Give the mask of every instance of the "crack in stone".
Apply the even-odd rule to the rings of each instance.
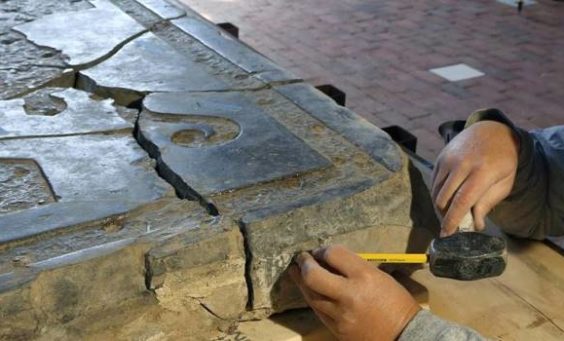
[[[252,255],[248,233],[244,223],[242,221],[238,221],[238,225],[243,238],[245,257],[245,272],[244,274],[247,287],[247,292],[248,296],[246,309],[249,311],[252,310],[253,305],[254,301],[254,296],[253,283],[251,275],[253,255]]]
[[[136,109],[137,113],[133,132],[133,136],[139,146],[149,154],[156,162],[155,170],[159,176],[175,189],[177,195],[180,199],[195,200],[213,216],[219,216],[218,208],[193,189],[174,173],[162,160],[158,148],[145,138],[139,128],[139,120],[141,113],[141,104],[146,95],[152,92],[141,93],[137,91],[125,88],[121,89],[114,89],[106,88],[96,85],[94,81],[78,71],[91,68],[112,58],[125,46],[148,32],[152,32],[165,41],[169,42],[166,32],[160,32],[163,26],[172,25],[171,21],[186,16],[186,14],[168,19],[162,19],[143,7],[133,11],[126,8],[134,2],[127,0],[112,0],[110,1],[146,28],[141,31],[128,37],[113,47],[109,52],[98,58],[87,63],[76,65],[60,76],[41,85],[27,90],[14,96],[13,98],[21,97],[43,88],[55,86],[73,88],[95,94],[94,88],[102,89],[104,94],[96,93],[105,98],[112,98],[116,104],[120,104],[117,99],[120,93],[127,94],[127,107]],[[252,257],[249,247],[248,236],[244,225],[241,221],[239,225],[243,240],[245,255],[245,277],[248,293],[247,310],[251,309],[253,302],[253,287],[250,273]],[[222,90],[199,91],[195,92],[254,92],[271,89],[275,86],[297,83],[302,80],[286,80],[269,82],[258,81],[259,86],[251,87],[239,87]],[[155,290],[151,289],[153,274],[148,254],[145,257],[145,265],[144,282],[148,291],[155,294]],[[203,303],[198,301],[201,306],[209,313],[217,318],[224,320]],[[256,75],[273,71],[274,70],[263,70],[256,72],[245,72],[249,78]],[[233,65],[236,70],[244,71],[241,67],[227,59],[220,57],[224,61]],[[60,136],[86,135],[83,132],[79,134],[65,134]],[[36,65],[40,67],[52,67],[49,65]],[[116,133],[114,129],[107,133]],[[57,65],[57,68],[63,69],[65,68]],[[213,49],[205,48],[214,53]],[[187,37],[194,38],[184,33]],[[135,2],[133,6],[139,5]],[[37,136],[29,136],[33,138]]]
[[[201,302],[198,298],[190,297],[191,298],[198,302],[200,306],[210,314],[216,318],[223,321],[227,321],[225,319],[219,316],[208,307],[205,303]]]
[[[125,39],[116,45],[106,54],[90,62],[74,66],[73,67],[74,71],[79,71],[93,67],[111,58],[116,54],[126,45],[149,31],[149,29],[145,29]]]
[[[153,288],[152,287],[152,283],[153,273],[150,260],[150,255],[151,254],[147,253],[144,255],[145,259],[144,262],[145,268],[144,272],[146,289],[154,295],[156,295],[155,289]]]
[[[157,146],[144,136],[139,127],[139,119],[141,114],[140,110],[135,123],[134,133],[134,137],[139,145],[156,161],[156,170],[158,175],[172,186],[176,191],[177,196],[181,199],[184,199],[192,201],[198,201],[203,208],[212,216],[218,216],[219,212],[216,206],[212,203],[206,200],[203,196],[198,193],[186,183],[163,162],[160,152]]]
[[[82,132],[57,134],[56,137],[66,137],[81,136],[107,134],[119,134],[127,132],[131,130],[131,128],[123,128],[121,129],[111,129],[103,131]],[[24,140],[29,139],[46,138],[46,135],[27,135],[25,136],[15,136],[3,137],[1,141],[14,140]],[[52,135],[48,137],[53,137]]]
[[[9,100],[13,99],[22,98],[32,93],[42,89],[51,87],[62,88],[74,88],[79,90],[83,90],[76,87],[78,73],[71,69],[66,69],[69,71],[65,71],[57,77],[37,86],[27,89],[12,96],[5,98],[5,100]]]

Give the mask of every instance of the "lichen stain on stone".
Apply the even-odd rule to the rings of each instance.
[[[39,166],[34,160],[24,159],[0,159],[0,214],[22,210],[42,205],[56,201],[47,180],[44,176]]]
[[[65,323],[71,321],[76,317],[77,313],[77,307],[80,303],[79,299],[79,295],[80,291],[76,284],[64,278],[61,278],[53,284],[54,306],[57,312],[61,322]]]
[[[143,26],[121,11],[110,2],[98,0],[92,2],[97,8],[69,13],[55,13],[41,17],[31,22],[15,26],[13,29],[26,35],[27,39],[40,46],[50,47],[62,52],[67,58],[67,63],[72,66],[85,66],[107,57],[124,42],[145,30]]]
[[[11,30],[13,26],[30,22],[39,17],[55,13],[68,12],[92,8],[91,4],[85,0],[71,1],[49,0],[36,1],[32,0],[14,0],[12,1],[0,1],[0,49],[0,99],[11,98],[59,77],[62,73],[65,66],[61,53],[53,49],[37,46],[26,39],[24,35]]]
[[[27,115],[54,116],[62,112],[67,109],[67,105],[64,99],[52,95],[52,89],[42,89],[25,97],[24,102],[25,100],[24,109]]]

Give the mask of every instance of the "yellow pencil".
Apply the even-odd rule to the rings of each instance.
[[[427,263],[429,258],[427,254],[405,254],[383,253],[358,253],[359,256],[365,260],[374,262],[385,263]]]

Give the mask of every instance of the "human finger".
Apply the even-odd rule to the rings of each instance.
[[[485,220],[490,211],[500,202],[504,199],[510,194],[512,186],[512,178],[506,178],[499,182],[494,184],[491,188],[490,187],[472,208],[473,213],[475,225],[478,230],[483,230],[486,225]]]
[[[456,230],[463,217],[469,212],[479,199],[492,185],[492,180],[475,171],[463,183],[453,196],[447,211],[444,217],[442,225],[441,236],[447,236],[453,234]]]
[[[340,298],[344,285],[344,278],[331,272],[323,267],[314,259],[312,255],[306,252],[303,252],[296,257],[296,262],[299,267],[303,286],[329,298],[336,300]]]
[[[448,209],[449,205],[452,200],[454,195],[470,174],[470,170],[464,167],[460,167],[455,169],[448,174],[437,195],[434,199],[434,205],[438,208],[440,212],[444,214]]]
[[[448,167],[441,164],[440,158],[439,161],[433,170],[433,173],[431,189],[431,194],[432,202],[434,203],[436,202],[436,198],[446,179],[448,175]]]
[[[338,272],[346,277],[351,277],[360,272],[364,271],[367,266],[366,262],[356,254],[341,245],[334,245],[312,251],[313,256],[319,261],[325,263]]]
[[[290,275],[300,290],[305,300],[311,308],[333,318],[338,315],[337,306],[334,302],[327,297],[321,295],[309,289],[304,283],[299,269],[297,265],[291,265],[290,270],[289,268]]]

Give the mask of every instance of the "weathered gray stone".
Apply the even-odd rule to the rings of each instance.
[[[173,21],[173,23],[185,32],[191,35],[216,52],[233,63],[246,71],[254,74],[253,76],[258,78],[266,82],[272,82],[293,80],[300,79],[287,71],[283,69],[250,47],[222,30],[215,25],[209,22],[196,17],[185,17]]]
[[[362,149],[372,157],[380,162],[392,171],[398,171],[401,167],[401,160],[397,145],[390,143],[390,137],[383,131],[348,109],[338,105],[332,101],[312,86],[304,83],[276,86],[276,90],[311,115],[322,121],[331,129],[341,134],[350,141]]]
[[[8,13],[9,21],[0,21],[0,52],[9,52],[0,61],[0,98],[19,97],[0,103],[0,318],[0,339],[209,339],[216,329],[230,330],[230,324],[239,319],[261,317],[305,304],[285,271],[296,252],[338,242],[363,252],[423,251],[438,225],[420,175],[386,134],[305,84],[282,85],[296,78],[240,42],[224,35],[212,24],[187,9],[188,17],[170,22],[165,19],[184,14],[162,0],[97,0],[95,8],[83,1],[71,6],[65,1],[46,0],[37,4],[38,11],[26,13],[34,2],[21,0],[15,11],[25,12],[22,20]],[[81,71],[66,70],[62,54],[51,48],[38,47],[10,28],[17,25],[24,30],[61,18],[95,19],[103,13],[112,13],[94,23],[60,31],[68,23],[54,22],[43,32],[28,30],[31,40],[61,49]],[[112,105],[111,100],[88,96],[84,90],[135,108],[146,95],[138,122],[137,111]],[[101,29],[120,28],[118,33],[106,42],[95,41]],[[32,91],[53,83],[82,89]],[[150,31],[139,36],[141,26],[122,27],[127,22],[137,22]],[[137,142],[131,136],[131,123],[137,123]],[[58,39],[46,35],[50,29],[59,30]],[[109,21],[96,33],[95,23]],[[150,160],[138,143],[157,160]],[[59,13],[80,10],[70,17]]]
[[[52,48],[60,51],[68,58],[67,63],[72,66],[88,65],[105,58],[133,37],[146,29],[106,0],[97,0],[92,2],[97,8],[70,13],[54,13],[25,24],[15,26],[14,29],[26,35],[28,39],[38,45]]]
[[[160,302],[166,308],[174,311],[180,309],[190,300],[195,300],[221,319],[228,320],[239,319],[245,310],[247,302],[247,286],[245,280],[245,256],[243,238],[238,228],[232,228],[221,233],[217,231],[204,230],[199,233],[186,234],[176,238],[174,243],[167,241],[166,245],[154,248],[147,255],[147,263],[151,270],[150,288],[155,291]],[[186,281],[190,281],[190,285],[186,285]]]
[[[66,137],[0,141],[0,160],[4,161],[1,165],[20,160],[33,160],[41,169],[44,179],[49,185],[44,196],[54,196],[56,203],[45,202],[42,207],[0,217],[0,226],[2,226],[1,243],[32,237],[38,234],[126,212],[141,205],[158,199],[166,194],[169,188],[154,172],[146,159],[146,155],[132,138],[127,136],[90,135]],[[22,186],[28,187],[29,181]],[[28,224],[34,221],[38,223]]]
[[[433,214],[430,200],[425,192],[411,192],[412,183],[415,188],[421,187],[420,180],[408,171],[408,165],[406,160],[402,169],[387,180],[328,190],[292,204],[288,203],[281,207],[276,207],[279,203],[273,203],[271,207],[245,213],[241,219],[248,248],[248,273],[252,287],[251,291],[252,317],[261,317],[292,308],[304,306],[301,294],[295,287],[286,272],[294,256],[301,251],[314,249],[322,245],[343,244],[357,252],[424,252],[430,240],[437,233],[439,224]],[[424,203],[414,204],[418,199]],[[418,210],[421,206],[426,210]]]
[[[0,313],[0,339],[26,338],[65,339],[89,338],[116,339],[158,337],[165,335],[182,339],[211,337],[217,329],[235,322],[247,304],[243,239],[238,227],[229,219],[209,216],[198,203],[180,200],[172,196],[171,188],[156,176],[152,164],[131,137],[116,135],[86,135],[82,136],[17,139],[0,141],[0,171],[2,195],[0,199]],[[11,192],[4,201],[4,190]],[[181,320],[186,329],[177,328]]]
[[[39,166],[32,160],[8,160],[0,159],[0,214],[4,214],[10,212],[24,209],[55,201],[55,198]]]
[[[284,272],[296,252],[335,242],[343,242],[358,251],[386,252],[425,251],[425,243],[413,244],[414,236],[419,232],[428,242],[438,226],[421,181],[410,168],[406,157],[388,136],[353,113],[333,104],[325,95],[305,87],[301,97],[295,98],[290,90],[287,95],[292,101],[273,90],[192,94],[152,94],[145,99],[138,130],[142,144],[157,159],[161,172],[180,193],[193,192],[215,206],[220,214],[233,217],[242,227],[247,245],[247,274],[251,291],[250,298],[253,318],[304,305],[299,294]],[[261,120],[271,121],[285,128],[281,138],[269,139],[272,123],[266,124]],[[295,104],[310,100],[314,104],[305,111]],[[377,153],[370,148],[378,148],[382,153]],[[260,169],[254,163],[259,160]],[[254,129],[252,123],[261,128]]]
[[[26,339],[148,339],[166,336],[178,339],[209,339],[217,334],[218,327],[227,328],[245,308],[246,296],[227,295],[245,290],[243,244],[239,230],[227,222],[215,220],[206,222],[194,207],[181,206],[176,202],[167,204],[176,208],[159,207],[156,212],[146,211],[129,214],[118,239],[100,244],[32,263],[23,268],[0,275],[0,313],[4,317],[0,323],[0,339],[11,339],[22,337]],[[144,225],[146,221],[163,223],[163,228],[147,233],[135,233],[135,225]],[[38,241],[49,249],[51,240]],[[161,215],[161,219],[152,219],[153,214]],[[214,246],[214,252],[208,253],[210,244]],[[111,239],[111,234],[106,234],[106,240]]]
[[[5,138],[22,137],[54,136],[123,130],[132,130],[133,126],[120,117],[110,99],[98,101],[91,99],[88,93],[73,89],[52,89],[48,95],[63,102],[55,103],[51,109],[43,104],[48,103],[45,99],[35,99],[39,102],[34,104],[34,98],[30,95],[27,102],[23,99],[16,99],[4,101],[0,101],[0,140]],[[39,107],[41,108],[40,115],[28,115],[27,111],[35,113]]]
[[[164,0],[136,0],[141,4],[159,16],[164,19],[172,19],[180,17],[186,14],[185,11],[170,3]]]
[[[76,11],[91,8],[91,4],[85,0],[73,1],[46,0],[40,1],[32,0],[0,1],[0,57],[0,99],[10,98],[41,86],[47,83],[51,83],[55,86],[72,85],[73,81],[69,81],[68,77],[63,77],[65,64],[60,53],[52,49],[37,46],[28,41],[24,35],[11,30],[14,26],[33,21],[34,19],[57,12],[59,13]]]
[[[165,169],[170,169],[169,182],[175,182],[175,187],[186,194],[190,187],[201,195],[209,195],[321,169],[329,165],[328,161],[301,141],[239,93],[191,94],[151,94],[144,101],[145,112],[141,115],[138,133],[143,144]]]
[[[157,37],[152,33],[147,33],[127,44],[110,59],[92,68],[80,72],[94,83],[95,87],[125,89],[141,93],[154,92],[166,92],[216,90],[227,89],[228,85],[204,71],[200,66],[174,49],[165,42]]]

